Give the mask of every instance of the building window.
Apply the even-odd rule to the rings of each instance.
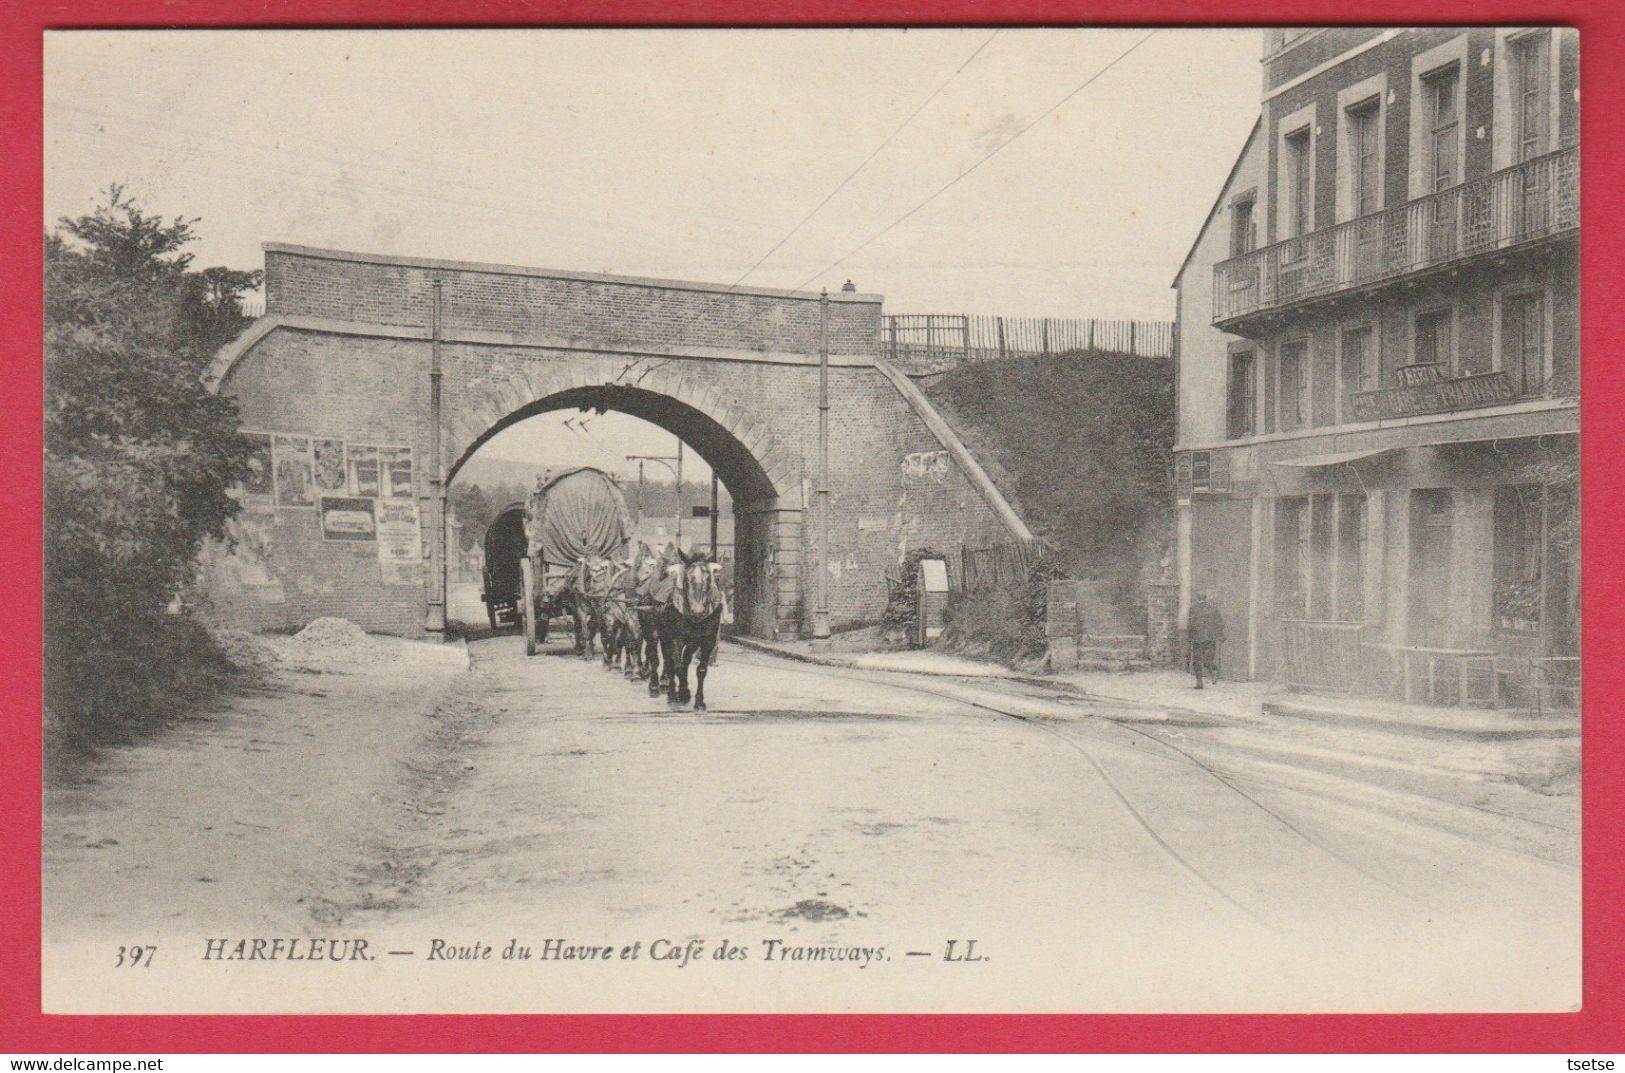
[[[1307,340],[1298,340],[1281,344],[1278,360],[1278,402],[1279,408],[1278,427],[1283,431],[1292,430],[1306,424],[1308,393]]]
[[[1339,420],[1349,421],[1353,414],[1352,395],[1370,389],[1373,383],[1374,349],[1373,345],[1374,333],[1370,325],[1362,325],[1344,330],[1341,338],[1339,360],[1339,384],[1340,388],[1339,409]]]
[[[1358,622],[1364,619],[1364,568],[1366,552],[1366,501],[1363,493],[1338,494],[1336,504],[1336,538],[1334,600],[1331,616],[1335,621]]]
[[[1501,305],[1500,342],[1501,346],[1500,366],[1510,381],[1515,394],[1521,396],[1537,395],[1544,390],[1546,378],[1546,301],[1542,292],[1504,296]]]
[[[1315,31],[1311,28],[1301,27],[1293,28],[1279,28],[1268,30],[1267,43],[1267,55],[1273,54],[1293,45]]]
[[[1288,619],[1307,619],[1311,565],[1311,547],[1309,497],[1277,499],[1275,507],[1275,600],[1278,617]]]
[[[1452,597],[1454,498],[1450,489],[1414,489],[1411,494],[1411,521],[1408,580],[1408,606],[1407,642],[1414,645],[1437,646],[1445,644],[1452,635]]]
[[[1254,250],[1257,244],[1257,229],[1255,215],[1256,195],[1237,199],[1231,206],[1231,231],[1230,254],[1233,258]]]
[[[1380,209],[1380,102],[1378,97],[1371,97],[1346,109],[1350,174],[1350,204],[1354,217],[1365,216]]]
[[[1543,548],[1543,489],[1537,485],[1499,487],[1494,491],[1493,548],[1495,578],[1494,607],[1497,628],[1507,632],[1539,632],[1543,615],[1544,591],[1542,582]]]
[[[1459,140],[1459,116],[1457,104],[1457,92],[1459,84],[1459,66],[1453,63],[1426,74],[1422,80],[1425,112],[1429,138],[1428,145],[1429,176],[1433,192],[1455,186],[1460,179],[1457,163],[1457,148]]]
[[[1287,224],[1289,237],[1302,236],[1313,229],[1312,205],[1313,201],[1313,170],[1311,154],[1311,132],[1307,126],[1284,136],[1288,211]]]
[[[1453,311],[1448,308],[1430,310],[1417,314],[1414,327],[1413,344],[1413,364],[1419,366],[1430,366],[1446,375],[1452,367],[1453,345]]]
[[[1510,44],[1510,75],[1516,162],[1527,161],[1548,151],[1550,118],[1550,34],[1544,30],[1514,39]]]
[[[1277,614],[1282,618],[1346,622],[1363,622],[1363,580],[1366,519],[1365,496],[1358,493],[1346,494],[1319,494],[1278,499],[1275,508],[1275,598]]]
[[[1229,362],[1227,421],[1227,435],[1231,440],[1252,435],[1255,430],[1254,402],[1255,398],[1255,354],[1250,351],[1231,354]]]

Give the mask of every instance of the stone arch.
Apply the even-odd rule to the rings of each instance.
[[[648,421],[674,434],[705,460],[729,491],[734,504],[736,625],[740,632],[768,639],[797,634],[801,607],[802,484],[799,468],[776,442],[771,431],[718,390],[694,382],[675,368],[658,366],[646,372],[628,371],[624,363],[599,360],[549,368],[503,363],[444,398],[444,456],[449,460],[445,480],[448,486],[469,458],[497,433],[532,416],[563,409],[613,410]]]
[[[559,409],[610,409],[646,420],[678,436],[716,472],[736,502],[790,509],[802,507],[799,469],[775,441],[770,429],[747,416],[743,409],[711,387],[697,384],[674,369],[658,367],[647,373],[627,372],[623,363],[601,362],[540,371],[511,367],[488,374],[446,400],[444,455],[449,461],[445,480],[449,483],[469,457],[495,434],[527,418]]]

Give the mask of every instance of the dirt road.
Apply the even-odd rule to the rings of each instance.
[[[136,751],[54,805],[47,835],[47,936],[59,944],[57,1000],[70,1008],[554,1010],[1200,1010],[1564,1008],[1578,999],[1578,881],[1569,832],[1282,766],[1278,757],[1224,751],[1215,729],[1003,683],[816,668],[729,649],[707,685],[710,712],[679,711],[555,646],[528,660],[516,636],[471,641],[469,674],[431,669],[407,684],[376,673],[288,678],[327,695],[258,698],[302,710],[301,717],[229,718],[194,735]],[[365,937],[375,960],[305,972],[275,961],[214,962],[200,956],[204,935]],[[165,987],[86,973],[97,943],[151,932],[162,919],[175,923]],[[155,797],[170,798],[166,817],[146,814]]]

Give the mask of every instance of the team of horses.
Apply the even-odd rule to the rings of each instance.
[[[704,686],[729,606],[720,580],[721,566],[706,555],[687,553],[671,544],[656,555],[640,542],[633,554],[619,561],[593,555],[579,561],[555,592],[552,604],[573,619],[576,655],[585,660],[595,659],[595,640],[601,648],[604,669],[621,671],[630,680],[645,681],[651,698],[665,690],[670,707],[693,702],[695,710],[705,711]],[[689,687],[689,666],[697,657],[696,684],[691,698]]]

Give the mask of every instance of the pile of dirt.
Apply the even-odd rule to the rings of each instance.
[[[351,649],[368,643],[368,636],[360,627],[346,619],[335,617],[322,617],[314,620],[296,634],[293,639],[306,646],[333,649]]]
[[[339,617],[321,617],[312,621],[296,634],[279,640],[275,646],[279,657],[285,662],[311,670],[324,670],[380,662],[392,662],[398,658],[398,651],[375,640],[353,622]]]

